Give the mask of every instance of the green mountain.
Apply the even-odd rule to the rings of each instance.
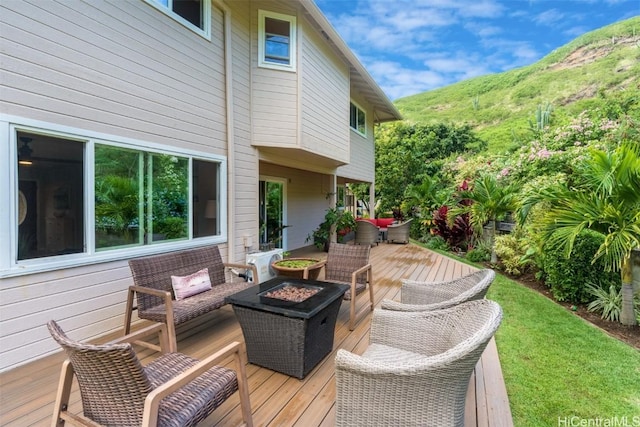
[[[445,87],[396,100],[395,104],[408,121],[418,123],[442,122],[471,125],[482,139],[488,142],[490,152],[497,153],[502,152],[512,146],[519,136],[529,132],[530,126],[537,123],[536,114],[552,111],[552,121],[557,123],[588,108],[594,108],[604,103],[603,99],[625,92],[625,96],[632,92],[639,94],[636,100],[640,99],[640,17],[634,17],[585,34],[551,53],[534,64],[505,72],[471,79]]]

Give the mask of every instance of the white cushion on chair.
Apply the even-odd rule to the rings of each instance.
[[[176,300],[181,300],[189,297],[212,289],[212,286],[207,267],[187,276],[171,276],[172,284]]]

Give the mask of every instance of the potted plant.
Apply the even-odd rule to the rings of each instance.
[[[343,236],[356,227],[356,222],[351,212],[336,208],[329,208],[326,213],[323,222],[307,237],[306,241],[312,241],[316,247],[328,251],[328,246],[330,241],[332,229],[335,225],[335,230],[338,236],[338,242],[341,242]]]

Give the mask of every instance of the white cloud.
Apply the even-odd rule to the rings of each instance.
[[[565,15],[561,12],[556,9],[551,9],[537,15],[533,20],[539,25],[549,26],[553,26],[560,22],[564,19]]]
[[[637,4],[637,0],[569,0],[558,2],[543,0],[517,1],[509,0],[388,0],[316,0],[322,9],[323,4],[331,11],[327,17],[390,98],[394,99],[429,90],[476,76],[503,71],[530,64],[541,58],[546,51],[552,50],[590,29],[585,23],[594,23],[593,11],[596,7],[601,23],[604,16],[614,22],[610,8],[619,3],[618,10],[627,11],[632,3]],[[587,6],[596,1],[598,6]]]

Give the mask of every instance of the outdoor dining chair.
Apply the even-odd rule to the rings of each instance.
[[[418,311],[435,310],[450,307],[468,301],[484,298],[491,284],[495,278],[495,272],[491,269],[482,269],[456,279],[436,282],[423,282],[408,280],[402,280],[400,302],[386,299],[382,301],[381,308],[389,310],[402,311]]]
[[[370,333],[370,344],[361,356],[339,348],[335,360],[336,404],[336,426],[464,426],[465,401],[471,375],[486,346],[500,325],[502,316],[502,309],[496,302],[484,299],[461,304],[447,309],[421,312],[400,312],[376,309],[372,317]]]
[[[356,244],[369,245],[378,244],[380,232],[378,227],[374,224],[366,220],[356,220],[355,241]]]
[[[374,304],[374,298],[372,266],[369,262],[370,249],[370,245],[352,245],[335,243],[331,243],[329,249],[327,258],[324,262],[325,274],[325,280],[330,282],[343,283],[348,284],[351,288],[344,294],[344,299],[350,301],[350,314],[349,329],[353,330],[358,319],[366,312],[373,310]],[[369,293],[369,301],[361,310],[356,313],[356,296],[365,292],[368,287]]]
[[[234,342],[204,360],[200,361],[180,353],[164,353],[143,367],[134,351],[131,343],[145,336],[157,336],[163,349],[167,348],[169,342],[166,325],[157,323],[104,345],[94,345],[77,342],[69,338],[55,321],[51,320],[47,325],[51,335],[66,352],[68,358],[63,364],[55,405],[52,426],[63,426],[67,420],[72,425],[139,426],[193,426],[205,419],[238,390],[244,425],[251,427],[253,423],[249,399],[245,369],[246,360],[240,343]],[[82,415],[69,411],[70,398],[73,376],[77,377],[82,403]],[[216,365],[231,357],[235,362],[234,370]]]

